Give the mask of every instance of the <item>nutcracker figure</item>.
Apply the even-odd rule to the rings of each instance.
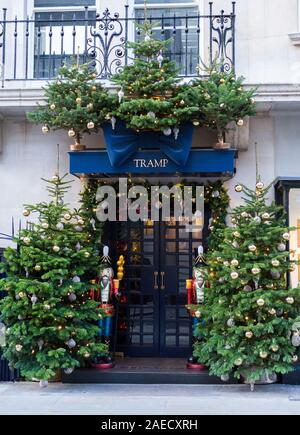
[[[119,279],[114,279],[114,272],[111,266],[111,260],[109,256],[109,248],[105,245],[103,252],[102,262],[103,268],[100,273],[99,280],[99,290],[93,293],[92,298],[100,302],[99,307],[103,309],[105,313],[105,317],[98,322],[99,330],[99,340],[110,348],[113,325],[113,320],[115,312],[114,304],[118,301],[119,293]],[[99,354],[93,366],[97,368],[110,368],[114,367],[114,361],[112,355],[104,356]]]
[[[203,247],[201,244],[198,248],[198,254],[195,260],[193,271],[193,279],[189,279],[186,281],[187,297],[187,305],[186,307],[190,314],[191,318],[193,333],[201,324],[204,325],[204,321],[201,317],[201,312],[197,306],[198,306],[204,303],[205,293],[205,289],[209,286],[208,282],[205,277],[206,273],[206,266],[205,261],[203,255]],[[203,364],[199,363],[197,358],[193,356],[189,356],[187,364],[187,367],[191,369],[196,369],[201,370],[206,368]],[[193,347],[195,342],[199,341],[199,338],[193,336]]]

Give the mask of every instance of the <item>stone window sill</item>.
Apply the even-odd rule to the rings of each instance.
[[[288,35],[292,43],[297,46],[298,44],[300,47],[300,32],[296,32],[298,33],[292,33]]]

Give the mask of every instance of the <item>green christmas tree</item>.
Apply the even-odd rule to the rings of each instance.
[[[133,50],[134,56],[132,64],[125,66],[122,71],[112,77],[112,81],[119,86],[118,96],[119,100],[119,105],[111,121],[115,122],[116,118],[125,121],[127,127],[137,130],[163,131],[165,135],[170,135],[173,131],[176,138],[183,121],[190,120],[192,114],[198,111],[197,107],[193,105],[193,96],[187,96],[188,87],[180,85],[177,77],[178,73],[175,62],[168,59],[165,55],[171,40],[160,40],[154,37],[153,32],[154,24],[145,18],[144,24],[140,26],[141,40],[128,43],[128,48]]]
[[[254,97],[256,89],[244,90],[243,85],[244,77],[236,78],[234,72],[227,73],[223,71],[221,67],[214,62],[211,68],[206,69],[209,76],[207,80],[202,79],[198,79],[193,82],[193,93],[196,93],[198,108],[199,117],[198,122],[207,127],[217,132],[218,140],[220,144],[224,144],[224,134],[228,129],[228,125],[232,122],[236,122],[237,126],[243,126],[245,117],[255,115],[255,102]]]
[[[45,95],[46,105],[40,107],[35,111],[28,114],[28,119],[32,122],[38,124],[43,124],[42,129],[43,133],[47,133],[52,129],[65,129],[68,133],[69,137],[74,137],[76,146],[80,147],[82,135],[86,133],[89,134],[97,132],[100,126],[107,120],[108,114],[116,104],[116,98],[112,95],[96,81],[97,76],[94,70],[87,64],[79,66],[75,65],[69,67],[66,65],[60,68],[58,78],[53,82],[49,83],[45,90]]]
[[[100,185],[96,180],[88,180],[82,179],[83,185],[82,190],[80,193],[80,200],[81,206],[78,212],[84,221],[84,227],[87,233],[88,241],[93,245],[98,247],[101,243],[101,238],[102,236],[104,223],[98,220],[97,216],[97,212],[98,204],[96,194],[97,196],[97,191]],[[99,265],[97,261],[97,269],[96,274],[99,274]],[[94,271],[92,271],[94,274],[95,277]]]
[[[224,186],[222,181],[220,180],[215,182],[209,182],[205,187],[205,201],[209,208],[211,213],[209,228],[210,231],[208,239],[208,249],[212,251],[218,248],[223,240],[223,232],[227,225],[226,219],[227,219],[229,204],[230,206],[230,198],[227,190]]]
[[[100,254],[86,229],[86,223],[80,214],[64,203],[64,196],[71,183],[55,174],[52,180],[47,181],[47,188],[51,198],[50,202],[42,202],[35,205],[27,205],[23,212],[24,216],[33,216],[32,222],[28,223],[27,229],[21,230],[17,239],[18,249],[8,248],[5,252],[6,263],[3,268],[7,277],[0,281],[0,290],[7,292],[7,296],[0,303],[1,320],[5,323],[7,330],[4,354],[11,366],[20,369],[23,376],[28,379],[36,378],[42,381],[46,381],[53,377],[58,369],[64,369],[68,375],[77,367],[84,365],[92,358],[107,351],[104,345],[97,343],[98,330],[96,323],[103,314],[97,303],[89,298],[90,292],[95,286],[91,284],[91,280],[96,278],[99,271]]]
[[[293,364],[298,358],[290,337],[293,325],[299,309],[299,290],[287,289],[286,278],[288,271],[295,268],[295,262],[290,261],[290,254],[285,245],[290,237],[282,207],[273,204],[268,205],[267,196],[270,186],[265,188],[262,182],[258,180],[255,191],[239,184],[236,188],[238,192],[243,191],[245,195],[245,204],[234,209],[232,213],[233,226],[223,230],[223,242],[207,256],[210,287],[206,292],[204,305],[198,308],[206,322],[206,327],[198,332],[204,335],[204,341],[195,346],[194,354],[200,361],[208,366],[211,374],[219,376],[225,381],[232,371],[238,379],[242,375],[248,382],[253,383],[265,375],[269,376],[274,373],[287,373],[293,369]]]

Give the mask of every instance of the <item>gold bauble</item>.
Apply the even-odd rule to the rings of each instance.
[[[278,345],[277,345],[272,345],[271,348],[272,351],[276,353],[277,351],[278,353],[279,347]]]
[[[294,355],[292,359],[295,364],[298,360],[298,356],[296,355]]]
[[[26,209],[24,209],[22,213],[24,215],[22,216],[28,217],[30,215],[30,211]]]
[[[95,126],[94,122],[91,121],[87,123],[87,128],[90,129],[94,129],[95,127]]]
[[[26,245],[30,244],[31,240],[29,237],[24,237],[23,241]]]
[[[261,269],[259,268],[252,268],[251,270],[252,274],[257,275],[261,272]]]
[[[79,104],[81,104],[82,100],[80,97],[77,97],[76,99],[76,103]]]
[[[55,110],[56,107],[55,104],[51,104],[50,107],[51,110]]]
[[[241,127],[242,125],[243,127],[244,123],[243,119],[239,119],[237,122],[237,125]]]
[[[288,241],[290,238],[290,234],[286,232],[286,234],[285,232],[282,236],[283,239]]]
[[[40,265],[37,265],[34,267],[35,271],[39,271],[38,272],[42,270],[40,269],[42,269]]]
[[[198,318],[202,317],[201,316],[201,312],[197,310],[196,312],[195,310],[195,316]]]
[[[237,366],[241,366],[243,363],[243,362],[242,358],[237,358],[239,359],[235,360],[234,364]]]
[[[268,355],[268,353],[264,351],[261,351],[260,354],[259,354],[262,359],[266,359]]]
[[[85,258],[89,258],[91,254],[90,253],[86,251],[84,254]]]
[[[58,252],[60,251],[60,247],[56,245],[53,246],[53,251],[57,253]]]
[[[265,305],[265,303],[264,299],[261,298],[257,300],[257,305],[261,307]]]
[[[274,315],[276,315],[276,310],[275,309],[271,309],[267,312],[269,312],[269,314]]]
[[[82,219],[78,219],[77,223],[78,225],[83,226],[84,224],[84,220]]]
[[[71,215],[68,213],[67,213],[64,215],[64,219],[67,221],[69,221],[71,219]]]
[[[280,263],[277,259],[273,259],[271,262],[274,267],[279,267]]]
[[[251,339],[253,336],[253,332],[251,331],[247,331],[245,334],[246,338]]]
[[[234,278],[234,280],[238,278],[239,276],[240,275],[236,272],[232,272],[230,275],[233,280]]]
[[[268,213],[263,213],[262,215],[262,219],[265,220],[271,219],[270,218],[270,214]]]
[[[234,237],[238,238],[242,236],[241,235],[238,231],[234,231],[236,232],[233,232]]]
[[[291,305],[294,304],[294,298],[292,297],[287,297],[286,300],[287,303]]]
[[[49,129],[48,125],[44,125],[42,128],[42,133],[45,134],[49,133],[50,129]]]
[[[240,185],[236,185],[235,187],[235,191],[239,193],[243,191],[243,187]]]
[[[237,259],[233,259],[231,262],[231,265],[235,267],[239,265],[239,261]]]
[[[255,252],[257,249],[258,248],[254,245],[250,245],[248,248],[250,252]]]
[[[264,184],[260,181],[258,183],[257,181],[256,188],[256,189],[261,190],[264,188]]]

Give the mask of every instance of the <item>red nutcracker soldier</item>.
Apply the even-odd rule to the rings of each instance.
[[[199,324],[204,325],[204,321],[201,317],[201,312],[193,306],[200,305],[204,303],[205,292],[205,288],[209,287],[208,281],[205,278],[206,271],[206,267],[205,262],[203,256],[203,247],[201,244],[198,248],[198,255],[195,260],[195,264],[193,268],[193,279],[186,280],[187,298],[187,310],[190,312],[193,332],[197,328]],[[187,364],[187,368],[194,369],[202,370],[207,368],[203,364],[199,363],[197,358],[193,356],[189,356]],[[193,345],[199,338],[193,337]]]
[[[109,256],[109,249],[106,245],[103,249],[102,263],[104,267],[101,271],[99,278],[99,290],[93,293],[92,298],[100,302],[99,307],[103,309],[105,313],[105,318],[98,321],[99,331],[99,340],[103,343],[107,344],[110,348],[114,314],[115,316],[114,302],[117,302],[119,295],[119,279],[114,279],[114,272],[111,266],[111,260]],[[112,355],[99,355],[92,367],[101,368],[111,368],[115,366]]]

